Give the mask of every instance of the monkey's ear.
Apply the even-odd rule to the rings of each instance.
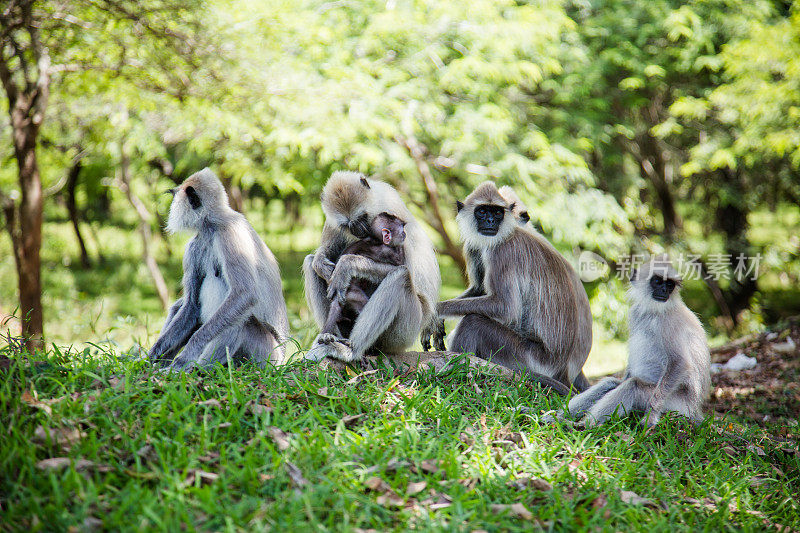
[[[460,201],[457,200],[456,202],[457,212],[459,212],[464,208],[464,204]]]
[[[634,281],[637,280],[638,274],[638,268],[634,268],[631,272],[630,279],[630,281]]]
[[[526,211],[524,211],[519,214],[521,220],[526,223],[530,221],[530,217],[528,212]]]
[[[512,202],[508,207],[509,212],[513,212],[516,207],[516,203],[514,202]]]
[[[369,190],[370,186],[367,179],[366,178],[362,176],[360,179],[361,184],[367,188],[368,188]]]

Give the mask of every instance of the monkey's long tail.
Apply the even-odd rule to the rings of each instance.
[[[562,396],[568,396],[570,393],[570,388],[565,385],[561,382],[555,379],[535,372],[527,371],[526,374],[532,379],[544,387],[547,387]]]
[[[579,375],[574,379],[572,386],[575,389],[579,392],[583,392],[589,388],[590,384],[582,370]]]

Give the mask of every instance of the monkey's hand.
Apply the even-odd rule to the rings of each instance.
[[[317,253],[314,257],[312,264],[312,268],[316,274],[322,278],[326,283],[330,283],[334,271],[336,266],[335,263],[321,253]]]
[[[339,265],[334,271],[329,283],[327,295],[328,298],[331,302],[335,297],[339,303],[343,304],[345,300],[347,291],[352,281],[352,270],[348,268],[344,268]]]
[[[445,332],[444,320],[437,317],[426,326],[421,333],[420,340],[424,351],[430,351],[431,347],[431,340],[433,340],[433,345],[437,351],[445,351],[446,349],[444,342]]]

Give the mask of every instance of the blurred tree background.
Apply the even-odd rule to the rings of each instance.
[[[663,251],[689,258],[706,279],[687,282],[685,298],[716,338],[746,333],[800,312],[800,128],[800,6],[789,2],[740,0],[650,1],[409,1],[105,0],[5,0],[0,8],[0,198],[6,230],[0,243],[0,320],[18,334],[20,316],[31,316],[27,332],[40,335],[35,309],[43,309],[44,339],[61,344],[112,341],[127,349],[135,341],[149,347],[163,319],[165,303],[180,291],[180,256],[187,238],[163,233],[169,198],[160,193],[207,165],[221,176],[235,208],[244,212],[280,260],[293,329],[301,343],[309,341],[314,330],[303,300],[299,268],[302,256],[314,247],[323,219],[317,201],[324,181],[334,169],[355,169],[393,183],[428,228],[439,249],[446,298],[463,290],[463,268],[452,204],[484,179],[514,186],[529,208],[533,220],[569,259],[588,249],[617,267],[628,254]],[[592,303],[599,343],[625,339],[625,285],[612,267],[610,276],[585,284]],[[758,279],[733,277],[739,255],[761,256]]]

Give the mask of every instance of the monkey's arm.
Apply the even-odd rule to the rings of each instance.
[[[198,327],[200,319],[199,294],[203,279],[203,272],[195,243],[191,241],[188,246],[185,253],[183,282],[184,296],[175,302],[171,308],[163,330],[149,352],[149,357],[152,362],[173,357],[175,353],[183,347]]]
[[[374,261],[370,258],[358,255],[348,254],[341,256],[336,264],[334,271],[329,283],[328,294],[328,298],[332,298],[336,296],[342,300],[353,278],[363,279],[372,283],[378,284],[389,274],[399,268],[398,266]]]
[[[217,235],[215,242],[222,265],[223,273],[230,288],[228,294],[217,310],[189,339],[184,350],[172,365],[176,368],[184,368],[198,359],[209,342],[229,328],[241,325],[250,315],[258,299],[252,289],[258,282],[255,265],[252,260],[255,255],[255,250],[247,250],[248,246],[255,247],[251,241],[242,239],[241,235],[232,233],[237,229],[233,228]],[[270,323],[265,325],[273,327]]]
[[[469,288],[456,298],[467,298],[471,297],[482,296],[486,294],[484,284],[485,270],[482,257],[480,251],[474,250],[465,250],[467,262],[467,270],[470,282]]]
[[[347,244],[336,231],[326,224],[323,228],[320,247],[316,250],[312,264],[312,270],[327,283],[330,283],[336,265],[335,260]]]
[[[503,294],[491,294],[483,296],[479,296],[462,298],[457,298],[440,302],[437,307],[437,312],[440,317],[453,317],[464,316],[470,314],[479,314],[506,324],[513,318],[509,316],[510,309],[519,307],[515,304],[516,298],[508,291],[503,291]]]
[[[680,356],[673,354],[669,355],[664,372],[654,388],[649,403],[650,408],[656,411],[660,411],[664,403],[682,383],[686,370],[686,365],[684,360]]]

